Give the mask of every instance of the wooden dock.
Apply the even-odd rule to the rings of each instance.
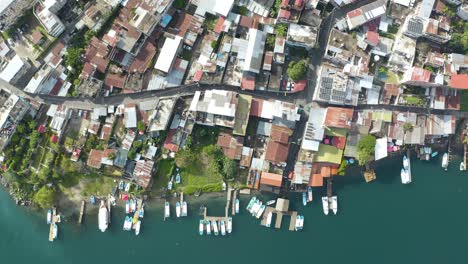
[[[466,153],[468,153],[468,149],[467,144],[464,144],[464,156],[463,160],[464,164],[464,169],[466,172],[467,164],[467,158],[468,154]]]
[[[142,207],[142,199],[138,199],[137,202],[137,207],[133,217],[132,222],[133,223],[133,219],[138,218],[139,218],[139,214]],[[132,229],[135,229],[135,225],[136,224],[132,224]]]
[[[233,216],[236,215],[236,209],[235,211],[236,206],[237,192],[237,190],[235,189],[233,190],[234,196],[232,202],[232,211],[231,213]]]
[[[60,216],[58,215],[57,214],[55,206],[52,211],[52,219],[50,224],[49,235],[49,241],[52,242],[53,242],[55,238],[54,237],[54,227],[56,223],[60,222]]]
[[[109,194],[107,201],[108,217],[108,224],[112,223],[111,222],[111,201],[110,196]]]
[[[289,227],[289,231],[295,231],[296,222],[297,212],[298,211],[292,211],[291,214],[290,224]]]
[[[412,178],[411,163],[411,153],[409,147],[407,150],[406,156],[408,160],[408,168],[409,182],[412,182]]]
[[[332,183],[332,178],[331,175],[328,179],[327,177],[327,194],[329,206],[329,208],[332,208],[332,198],[333,194]],[[295,219],[294,220],[295,222]]]
[[[282,222],[283,214],[282,212],[277,212],[277,216],[275,224],[275,228],[278,229],[282,228],[281,227]]]
[[[78,224],[81,224],[83,219],[83,217],[85,210],[85,201],[83,200],[81,204],[80,215],[79,214]]]
[[[268,215],[271,211],[271,213],[275,213],[275,208],[269,206],[268,205],[265,209],[264,213],[262,217],[261,224],[262,226],[266,226]]]

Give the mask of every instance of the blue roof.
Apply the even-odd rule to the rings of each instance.
[[[161,21],[161,25],[164,27],[166,27],[172,19],[172,16],[168,15],[169,14],[164,14]]]

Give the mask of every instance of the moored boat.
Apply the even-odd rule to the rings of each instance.
[[[337,214],[338,207],[337,200],[337,196],[332,196],[332,210],[335,215]]]
[[[165,218],[171,217],[170,216],[170,206],[169,202],[165,202]]]
[[[232,217],[228,217],[227,228],[227,233],[229,233],[229,235],[232,231]]]
[[[432,153],[431,156],[432,157],[436,157],[438,154],[438,152],[436,151]]]
[[[125,186],[124,181],[120,181],[119,184],[118,188],[119,190],[123,190]]]
[[[90,202],[93,206],[94,205],[96,201],[95,200],[95,196],[93,195],[92,194],[90,198]]]
[[[181,214],[181,207],[180,202],[176,202],[176,217],[179,218]]]
[[[128,192],[129,192],[131,185],[131,183],[126,183],[125,187],[125,191]]]
[[[102,231],[100,232],[105,232],[108,226],[108,210],[103,200],[101,200],[101,203],[98,216],[99,224],[99,229]]]
[[[325,215],[328,215],[329,211],[329,206],[328,197],[324,196],[323,198],[322,196],[322,202],[323,210]]]
[[[235,207],[235,211],[237,215],[239,213],[239,209],[240,203],[238,198],[236,198]]]
[[[225,221],[223,220],[221,220],[221,235],[224,236],[226,235],[226,228]]]
[[[139,212],[139,218],[143,218],[144,216],[144,211],[143,204]]]
[[[300,229],[299,230],[300,226],[300,218],[301,220],[300,215],[297,215],[296,218],[295,227],[295,231],[299,231]]]
[[[215,236],[218,236],[219,235],[218,228],[218,224],[216,220],[213,220],[212,225],[213,225],[213,229]]]
[[[179,173],[177,173],[175,180],[175,181],[178,185],[181,181],[181,177]]]
[[[211,235],[211,224],[209,220],[207,220],[206,223],[206,229],[207,235]]]
[[[173,181],[169,181],[168,186],[168,190],[172,190],[173,183],[171,182]]]
[[[448,153],[444,153],[444,154],[442,158],[442,169],[443,167],[445,171],[447,171],[448,165]]]
[[[409,167],[409,161],[406,156],[405,154],[403,157],[403,167],[406,171]]]
[[[204,231],[204,229],[203,220],[200,220],[199,223],[199,234],[202,235],[203,235]]]
[[[267,216],[266,225],[266,227],[270,227],[271,226],[272,216],[272,212],[270,211]]]
[[[139,235],[141,226],[141,222],[142,221],[138,220],[135,225],[135,234],[138,235]]]
[[[136,210],[136,200],[134,199],[132,199],[130,204],[131,208],[131,212],[133,212],[133,214]]]
[[[53,238],[56,239],[58,235],[58,228],[57,224],[54,224],[53,231]]]
[[[304,192],[302,194],[302,202],[305,207],[307,204],[307,194],[308,193]]]
[[[258,200],[257,200],[253,207],[252,208],[252,213],[251,211],[252,216],[256,216],[256,215],[260,209],[262,205],[262,202]]]
[[[47,213],[47,217],[46,221],[47,219],[47,224],[50,224],[52,220],[52,210],[50,209],[48,209]]]
[[[407,170],[403,168],[401,170],[401,180],[403,184],[408,184],[409,182],[409,174]]]
[[[182,209],[181,216],[185,217],[186,215],[187,217],[187,209],[188,211],[187,207],[187,203],[188,202],[184,201],[182,203]]]
[[[260,209],[259,210],[256,215],[256,218],[259,219],[262,215],[266,208],[266,205],[261,205]]]
[[[313,195],[312,188],[310,185],[307,189],[308,199],[307,201],[309,202],[313,201]]]
[[[462,171],[466,170],[466,168],[464,162],[461,162],[460,164],[460,168],[459,166],[460,171]]]
[[[247,207],[246,208],[249,212],[252,208],[256,200],[256,197],[255,196],[251,198],[249,202]]]
[[[269,206],[270,205],[274,205],[272,204],[276,203],[276,200],[270,200],[268,201],[267,201],[266,205]]]
[[[225,191],[226,191],[227,186],[225,182],[223,182],[222,186],[222,190]]]

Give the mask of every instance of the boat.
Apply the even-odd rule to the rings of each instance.
[[[177,173],[175,181],[178,185],[181,181],[181,177],[179,173]]]
[[[142,221],[138,220],[135,225],[135,235],[139,235],[141,226],[141,222]]]
[[[329,211],[329,206],[328,197],[324,196],[323,198],[322,196],[322,202],[323,210],[325,215],[328,215]]]
[[[99,222],[99,229],[102,231],[100,232],[105,232],[108,226],[108,210],[105,204],[104,200],[101,200],[101,204],[100,206],[98,218]]]
[[[308,198],[307,200],[308,202],[312,202],[313,200],[313,196],[312,187],[309,186],[307,189]]]
[[[459,166],[460,171],[462,171],[466,170],[466,168],[464,162],[461,162],[460,164],[460,168]]]
[[[206,223],[206,229],[207,235],[211,235],[211,225],[209,220],[207,220]]]
[[[295,231],[299,231],[300,230],[300,226],[301,216],[299,215],[296,216]]]
[[[442,169],[443,167],[445,171],[447,171],[448,163],[448,153],[444,153],[442,160]]]
[[[304,220],[304,216],[302,215],[300,215],[300,219],[299,230],[303,230]]]
[[[218,236],[219,235],[218,228],[218,224],[216,220],[213,220],[213,229],[215,236]]]
[[[144,211],[143,204],[139,212],[139,218],[143,218],[144,216]]]
[[[235,211],[237,215],[239,212],[239,204],[240,206],[239,200],[240,199],[236,198],[235,207]]]
[[[227,228],[227,232],[229,235],[232,231],[232,217],[228,217]]]
[[[257,201],[253,207],[252,210],[252,216],[255,216],[258,212],[260,209],[262,205],[262,202],[261,201]]]
[[[272,212],[270,211],[267,216],[266,225],[266,227],[270,227],[271,226],[272,218]]]
[[[47,224],[50,224],[52,221],[52,210],[50,209],[48,209],[47,214]]]
[[[277,202],[275,201],[277,200],[270,200],[266,202],[266,204],[267,206],[272,205]]]
[[[125,211],[126,213],[130,213],[130,202],[131,201],[127,200],[126,203]]]
[[[57,224],[54,224],[53,231],[53,238],[56,239],[58,235],[58,228]]]
[[[255,195],[254,197],[252,197],[248,204],[249,205],[245,208],[249,211],[250,211],[254,204],[256,200],[256,199]]]
[[[132,224],[136,224],[137,223],[139,219],[138,215],[135,214],[132,221]]]
[[[123,230],[127,230],[127,228],[128,216],[126,216],[124,222],[123,226]]]
[[[165,202],[165,218],[171,217],[170,216],[170,206],[169,202]]]
[[[337,196],[332,196],[332,210],[335,215],[337,214],[338,207],[337,200]]]
[[[201,193],[201,189],[197,189],[195,193],[194,194],[195,197],[199,197]]]
[[[403,157],[403,168],[406,170],[408,170],[409,166],[409,161],[406,156],[405,154]]]
[[[176,205],[176,217],[179,218],[181,214],[181,207],[180,202],[177,202]]]
[[[94,205],[96,201],[95,200],[94,194],[93,196],[92,194],[90,198],[90,202],[93,206]]]
[[[401,171],[401,180],[403,184],[405,184],[409,183],[408,178],[408,171],[406,169],[402,168]]]
[[[133,212],[133,214],[136,210],[136,200],[132,199],[130,204],[131,206],[131,212]]]
[[[438,152],[436,151],[432,153],[431,156],[432,157],[436,157],[438,154]]]
[[[262,205],[256,215],[256,218],[259,219],[262,215],[264,212],[266,208],[266,205]]]
[[[226,228],[225,221],[223,220],[221,220],[221,235],[224,236],[226,235]]]
[[[128,192],[129,192],[131,185],[131,183],[126,183],[125,187],[125,191]]]
[[[132,218],[130,216],[126,216],[124,221],[123,230],[125,231],[127,231],[131,230],[132,222]]]
[[[123,190],[125,186],[125,185],[124,181],[120,181],[118,187],[119,190]]]
[[[308,193],[304,192],[302,194],[302,202],[305,207],[307,204],[307,194]]]
[[[225,182],[223,182],[222,186],[222,190],[225,191],[226,191],[227,186]]]
[[[187,203],[188,202],[184,201],[182,203],[182,209],[181,216],[185,217],[186,215],[187,217]]]
[[[172,181],[169,181],[168,186],[168,190],[172,190],[172,185],[173,185]]]
[[[202,235],[203,235],[204,229],[203,220],[200,220],[199,223],[199,234]]]

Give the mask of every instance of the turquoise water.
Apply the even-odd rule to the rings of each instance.
[[[184,219],[171,219],[163,223],[161,207],[154,205],[148,207],[143,222],[140,236],[136,237],[133,232],[122,232],[123,210],[113,211],[113,221],[108,232],[102,233],[98,230],[96,216],[85,218],[85,224],[80,227],[72,223],[62,223],[59,227],[59,239],[53,243],[48,242],[48,227],[45,222],[45,214],[38,215],[15,205],[4,191],[0,191],[0,251],[1,263],[100,263],[232,263],[282,263],[302,260],[307,263],[393,263],[468,263],[468,172],[458,172],[458,162],[452,163],[447,173],[440,168],[440,160],[431,162],[413,161],[413,183],[407,187],[400,183],[400,159],[381,162],[377,168],[378,180],[367,185],[360,176],[350,175],[335,180],[334,186],[339,198],[339,215],[324,216],[319,201],[319,190],[315,192],[314,202],[303,208],[299,194],[294,197],[292,208],[305,215],[304,232],[288,232],[289,220],[284,219],[282,230],[268,229],[259,225],[259,221],[246,214],[245,207],[248,197],[241,198],[241,214],[234,217],[233,233],[227,237],[198,236],[198,213],[199,204],[189,198],[189,207],[193,208],[192,216]],[[223,214],[224,199],[215,198],[206,203],[211,214]]]

